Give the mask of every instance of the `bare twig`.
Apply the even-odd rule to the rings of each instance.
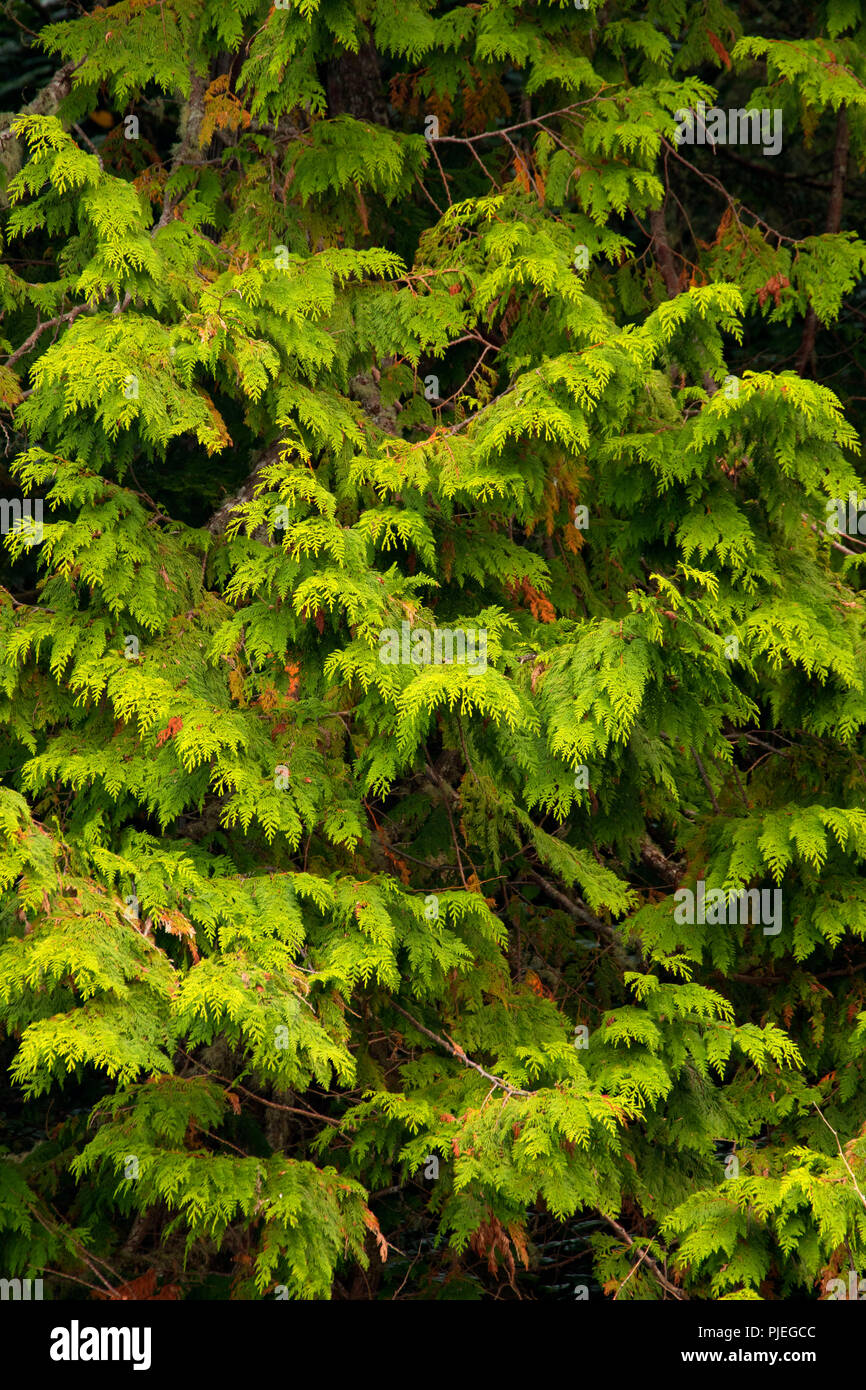
[[[714,792],[702,762],[695,748],[690,744],[690,749],[702,780],[710,797],[715,812],[720,815],[720,808]]]
[[[22,344],[8,358],[5,365],[9,367],[33,347],[43,332],[50,328],[72,323],[84,310],[90,307],[86,302],[76,306],[71,310],[39,324]]]
[[[487,1080],[503,1090],[510,1096],[530,1097],[535,1093],[512,1086],[503,1079],[487,1071],[467,1056],[463,1050],[457,1045],[448,1041],[425,1027],[392,1000],[389,1000],[390,1006],[408,1020],[412,1026],[438,1044],[463,1064],[475,1070]]]
[[[860,1188],[852,1168],[844,1152],[837,1132],[826,1119],[817,1104],[813,1105],[819,1116],[835,1138],[839,1154],[850,1176],[857,1195],[866,1210],[866,1198]]]
[[[687,1300],[685,1294],[667,1279],[657,1262],[650,1257],[646,1255],[646,1263],[662,1286],[676,1299],[682,1301]],[[636,1243],[622,1225],[613,1219],[601,1213],[603,1220],[632,1248]]]
[[[616,930],[596,917],[581,900],[576,901],[564,893],[546,878],[527,865],[526,872],[553,900],[557,902],[574,918],[603,936],[614,948],[614,952],[619,964],[624,964],[623,942]]]

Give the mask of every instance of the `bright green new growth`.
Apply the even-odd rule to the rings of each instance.
[[[866,63],[859,6],[822,6],[821,35],[794,41],[747,37],[736,11],[657,1],[581,10],[562,4],[362,4],[128,0],[46,30],[47,50],[76,67],[64,105],[11,126],[22,165],[8,180],[0,290],[0,393],[17,432],[13,495],[45,499],[42,540],[11,530],[0,607],[0,715],[7,729],[0,794],[0,1016],[18,1096],[55,1099],[53,1136],[0,1164],[2,1269],[80,1273],[82,1247],[135,1275],[145,1259],[120,1258],[133,1219],[146,1213],[180,1284],[196,1270],[232,1280],[233,1296],[337,1297],[354,1263],[399,1286],[406,1226],[434,1239],[408,1288],[416,1296],[477,1297],[535,1268],[551,1224],[591,1221],[591,1280],[625,1299],[801,1297],[842,1266],[866,1264],[863,1113],[866,1019],[863,615],[855,550],[825,527],[829,502],[858,493],[857,436],[833,390],[787,365],[749,367],[743,325],[753,334],[838,319],[866,264],[866,242],[841,229],[784,241],[739,203],[712,207],[716,235],[668,286],[664,215],[677,111],[716,96],[697,68],[737,72],[741,106],[782,107],[787,140],[845,118],[857,160],[866,153]],[[675,922],[673,891],[701,880],[711,889],[782,888],[783,930]],[[393,78],[387,118],[335,108],[323,71],[354,58],[369,40]],[[167,99],[181,103],[170,140],[89,147],[79,124],[99,104],[145,112]],[[485,666],[382,662],[382,632],[485,633]],[[14,269],[50,247],[41,276]],[[424,115],[436,112],[441,140],[424,140]]]

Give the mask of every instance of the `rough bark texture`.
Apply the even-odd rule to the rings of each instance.
[[[373,121],[380,125],[389,125],[389,105],[384,93],[378,55],[371,42],[362,46],[357,54],[346,53],[327,67],[326,84],[330,116],[347,113],[358,119]]]
[[[208,75],[199,75],[194,70],[190,72],[191,84],[190,95],[182,110],[180,124],[180,138],[173,152],[172,165],[173,170],[185,163],[195,163],[202,158],[199,138],[204,115],[204,99],[209,83]]]
[[[655,259],[663,278],[669,299],[675,297],[680,293],[680,282],[676,270],[674,258],[667,230],[664,210],[661,208],[650,212],[649,221]]]
[[[0,112],[0,163],[6,171],[6,181],[15,175],[21,167],[23,154],[22,142],[14,136],[10,128],[14,120],[20,115],[54,115],[71,90],[74,72],[80,64],[68,63],[61,67],[51,80],[22,111]],[[8,208],[9,202],[4,189],[0,189],[0,208]]]

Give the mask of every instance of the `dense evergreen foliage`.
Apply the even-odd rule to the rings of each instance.
[[[858,0],[787,6],[763,0],[536,0],[126,0],[104,7],[11,0],[0,121],[0,412],[4,539],[0,594],[0,1042],[5,1131],[0,1159],[0,1275],[45,1278],[54,1297],[548,1299],[776,1299],[827,1296],[831,1279],[866,1272],[866,668],[858,525],[866,244],[852,229],[866,206],[866,7]],[[683,113],[698,108],[770,114],[782,144],[682,141]]]

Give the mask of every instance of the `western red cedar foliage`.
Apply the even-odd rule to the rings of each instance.
[[[866,21],[861,0],[834,0],[780,17],[770,4],[385,0],[139,0],[69,12],[12,0],[14,69],[0,122],[0,356],[4,554],[0,603],[0,1028],[6,1137],[0,1172],[0,1273],[47,1278],[54,1295],[155,1297],[776,1299],[826,1296],[832,1279],[866,1266],[866,878],[866,702],[858,520],[864,243],[850,228],[864,209]],[[758,126],[715,115],[757,109]]]

